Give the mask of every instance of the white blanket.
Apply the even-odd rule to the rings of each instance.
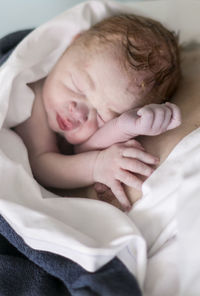
[[[183,1],[185,0],[132,2],[127,4],[105,1],[88,1],[65,12],[32,32],[15,50],[8,60],[0,69],[0,213],[17,233],[33,248],[53,252],[71,259],[90,271],[95,271],[117,255],[137,277],[141,288],[145,290],[146,295],[177,295],[179,283],[181,287],[182,295],[200,295],[200,285],[196,280],[196,276],[200,270],[198,263],[192,270],[193,262],[200,262],[199,248],[200,242],[196,237],[200,222],[190,223],[198,214],[200,203],[198,199],[199,189],[197,180],[200,176],[198,169],[200,165],[199,153],[200,141],[200,130],[195,131],[180,142],[167,159],[143,185],[143,199],[138,201],[128,216],[110,205],[96,200],[65,198],[60,198],[39,186],[32,176],[25,146],[19,137],[9,129],[26,119],[31,113],[31,109],[34,98],[33,94],[26,84],[45,77],[70,42],[74,35],[102,19],[119,11],[136,13],[152,17],[160,21],[170,29],[180,32],[180,42],[195,40],[200,41],[199,26],[199,18],[200,4],[199,0]],[[180,241],[176,240],[177,231],[180,231]],[[187,205],[191,208],[192,213],[188,211]],[[151,258],[147,264],[147,257]],[[190,241],[187,240],[189,232]]]

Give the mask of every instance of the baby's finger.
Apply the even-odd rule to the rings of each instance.
[[[127,158],[123,158],[123,161],[121,163],[121,168],[127,171],[131,171],[130,172],[139,174],[145,176],[150,176],[153,172],[154,171],[151,167],[136,159]]]
[[[126,157],[130,157],[136,159],[137,159],[145,163],[154,165],[159,163],[159,158],[152,155],[144,151],[129,147],[122,149],[122,156]]]
[[[164,119],[163,117],[163,122],[161,123],[160,130],[163,132],[167,130],[170,122],[171,121],[172,113],[170,108],[166,107],[165,110]]]
[[[143,182],[142,180],[141,180],[133,174],[125,170],[121,169],[117,174],[116,176],[117,180],[118,180],[122,183],[126,185],[134,188],[138,190],[142,190],[141,189]]]
[[[181,114],[180,110],[178,106],[172,103],[166,102],[167,107],[171,109],[172,115],[171,121],[167,129],[168,130],[172,129],[179,126],[181,123]]]
[[[165,114],[167,110],[167,107],[164,107],[161,105],[157,107],[154,111],[154,120],[152,124],[152,131],[157,131],[156,134],[159,134],[159,132],[163,123],[165,118]]]
[[[141,117],[137,119],[136,123],[139,125],[141,124],[141,120],[142,121],[142,125],[144,128],[151,127],[154,121],[154,119],[155,115],[153,110],[148,106],[146,106],[138,110],[137,115]]]
[[[123,207],[125,211],[126,210],[130,210],[131,206],[131,204],[126,195],[122,185],[120,182],[121,181],[115,180],[112,187],[111,188],[112,191],[115,196]]]
[[[140,149],[144,151],[144,148],[141,143],[135,140],[136,139],[132,139],[128,141],[124,144],[126,145],[124,146],[133,147]]]

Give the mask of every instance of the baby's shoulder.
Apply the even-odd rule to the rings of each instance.
[[[35,119],[35,120],[39,120],[46,121],[46,116],[43,103],[42,92],[44,81],[44,79],[28,84],[28,86],[32,91],[34,95],[34,99],[32,109],[31,117]]]
[[[42,92],[45,79],[41,79],[41,80],[36,81],[28,84],[28,88],[29,86],[32,91],[33,91],[34,95],[34,99],[42,99]]]

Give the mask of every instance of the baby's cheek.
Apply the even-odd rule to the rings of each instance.
[[[93,134],[99,129],[97,120],[95,119],[96,120],[88,121],[88,122],[85,126],[85,127],[88,131],[88,135],[90,132],[90,136]]]
[[[69,143],[74,144],[80,144],[84,142],[89,138],[96,132],[98,128],[97,123],[96,121],[90,121],[85,124],[80,128],[76,131],[71,133],[67,133],[66,132],[65,137]]]
[[[82,139],[82,142],[84,142],[89,138],[97,131],[98,127],[97,122],[95,121],[91,121],[89,122],[83,126],[80,130],[80,135]]]

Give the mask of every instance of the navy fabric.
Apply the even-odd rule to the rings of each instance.
[[[7,59],[19,42],[20,42],[34,29],[25,29],[27,30],[22,30],[11,33],[0,39],[0,65],[2,65]]]
[[[85,270],[76,263],[59,255],[48,252],[35,250],[29,247],[23,240],[10,226],[2,216],[0,216],[0,296],[20,296],[24,295],[39,296],[60,296],[64,295],[85,296],[92,296],[96,295],[109,296],[142,296],[136,280],[119,259],[115,258],[110,262],[96,272],[92,273]]]
[[[0,296],[52,296],[66,296],[70,295],[75,296],[140,296],[142,295],[136,280],[121,261],[117,257],[96,272],[92,273],[88,272],[76,263],[67,258],[48,252],[40,251],[30,248],[16,232],[12,228],[0,214]],[[4,63],[17,44],[28,34],[33,30],[31,29],[13,33],[6,36],[0,40],[0,65]]]

